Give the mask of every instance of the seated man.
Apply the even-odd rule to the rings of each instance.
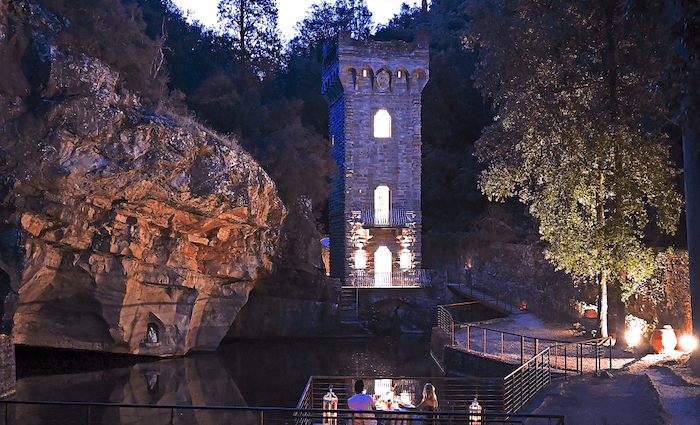
[[[375,406],[373,397],[364,393],[364,381],[360,379],[355,382],[354,388],[356,394],[348,399],[348,405],[351,410],[375,410]],[[353,414],[352,425],[376,425],[376,420],[372,413],[362,413],[358,414]]]

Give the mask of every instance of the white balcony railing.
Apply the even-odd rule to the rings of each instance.
[[[415,221],[415,212],[399,208],[393,208],[391,209],[362,209],[362,221],[365,227],[403,227],[407,224]]]
[[[416,287],[425,286],[426,282],[426,275],[424,269],[409,269],[400,271],[386,272],[376,272],[369,270],[355,270],[349,280],[349,285],[356,287],[394,288],[399,287]]]

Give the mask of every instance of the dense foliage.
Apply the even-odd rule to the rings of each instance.
[[[637,316],[651,323],[662,324],[673,323],[675,328],[683,332],[689,331],[691,323],[689,287],[688,264],[688,252],[669,249],[660,253],[655,256],[655,272],[645,281],[633,281],[629,282],[628,290],[623,293],[623,297],[628,305],[630,310],[635,312]]]
[[[567,271],[596,276],[600,286],[601,333],[607,337],[607,282],[624,283],[623,275],[643,281],[654,269],[654,251],[644,242],[645,230],[651,219],[666,233],[675,233],[682,204],[672,184],[677,171],[670,160],[661,118],[665,112],[659,100],[648,88],[658,79],[659,57],[648,54],[662,48],[660,41],[643,37],[639,22],[625,19],[615,2],[592,0],[572,2],[567,0],[543,2],[525,0],[471,1],[467,10],[475,17],[469,27],[469,42],[473,48],[479,47],[480,61],[475,74],[476,83],[486,97],[493,99],[498,114],[496,122],[487,128],[477,144],[477,155],[489,165],[480,178],[480,189],[494,201],[516,196],[538,221],[541,238],[549,244],[547,256],[558,267]]]
[[[257,68],[267,68],[261,64],[270,61],[277,62],[280,56],[281,48],[281,35],[277,26],[278,11],[274,0],[220,0],[218,4],[219,21],[240,53],[240,59],[246,63]]]
[[[521,221],[523,210],[516,204],[496,205],[488,211],[486,198],[477,189],[477,177],[483,167],[474,156],[474,142],[479,138],[482,127],[493,121],[491,110],[474,86],[471,78],[476,62],[476,54],[463,48],[464,31],[469,18],[459,0],[440,0],[431,2],[430,6],[410,7],[404,4],[403,10],[385,26],[378,29],[375,38],[380,40],[401,39],[412,41],[417,30],[428,30],[430,34],[430,80],[422,94],[422,109],[423,167],[422,186],[423,233],[429,237],[440,238],[450,235],[485,241],[494,236],[489,222],[492,213],[504,219],[508,218],[506,225],[516,227],[516,221]],[[506,242],[522,241],[528,238],[529,231],[522,228],[516,232],[499,233],[499,240]]]
[[[320,93],[324,43],[346,29],[359,38],[412,40],[418,30],[430,30],[430,81],[423,92],[423,233],[438,240],[535,242],[535,222],[550,247],[549,255],[559,267],[607,278],[648,274],[653,256],[644,237],[654,232],[652,222],[665,232],[676,226],[680,201],[671,184],[676,172],[667,148],[668,117],[681,126],[684,136],[698,133],[698,68],[698,4],[688,0],[553,1],[515,0],[436,0],[413,7],[407,5],[386,25],[375,30],[365,0],[320,1],[310,8],[284,53],[276,27],[277,13],[274,0],[220,0],[221,21],[229,31],[219,35],[186,20],[170,0],[36,0],[66,26],[58,41],[75,47],[119,69],[125,88],[138,93],[147,107],[172,109],[187,114],[220,132],[234,134],[273,177],[290,212],[278,266],[289,271],[307,263],[324,231],[328,184],[332,163],[328,154],[328,108]],[[1,66],[0,95],[28,98],[39,91],[47,70],[26,61],[41,55],[24,55],[22,30],[15,33],[17,51],[0,52],[10,65]],[[9,131],[30,157],[45,148],[32,145],[33,133],[41,129],[33,111],[13,111],[9,105],[0,105],[2,116],[15,120]],[[495,199],[517,198],[524,202],[489,203],[483,192]],[[7,170],[32,169],[15,163]],[[465,36],[475,50],[464,49]]]

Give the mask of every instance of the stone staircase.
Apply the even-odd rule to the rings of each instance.
[[[504,299],[499,293],[491,294],[469,287],[451,283],[447,283],[446,285],[452,292],[464,297],[478,301],[486,305],[507,315],[516,314],[522,314],[526,312],[526,310],[520,308],[511,300],[507,298]]]
[[[342,323],[358,323],[358,308],[357,304],[358,300],[357,296],[358,288],[350,287],[342,287],[340,293],[340,318]]]

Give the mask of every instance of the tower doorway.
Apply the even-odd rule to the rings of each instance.
[[[374,268],[375,286],[392,286],[392,256],[391,252],[387,246],[379,246],[375,252],[374,257]]]

